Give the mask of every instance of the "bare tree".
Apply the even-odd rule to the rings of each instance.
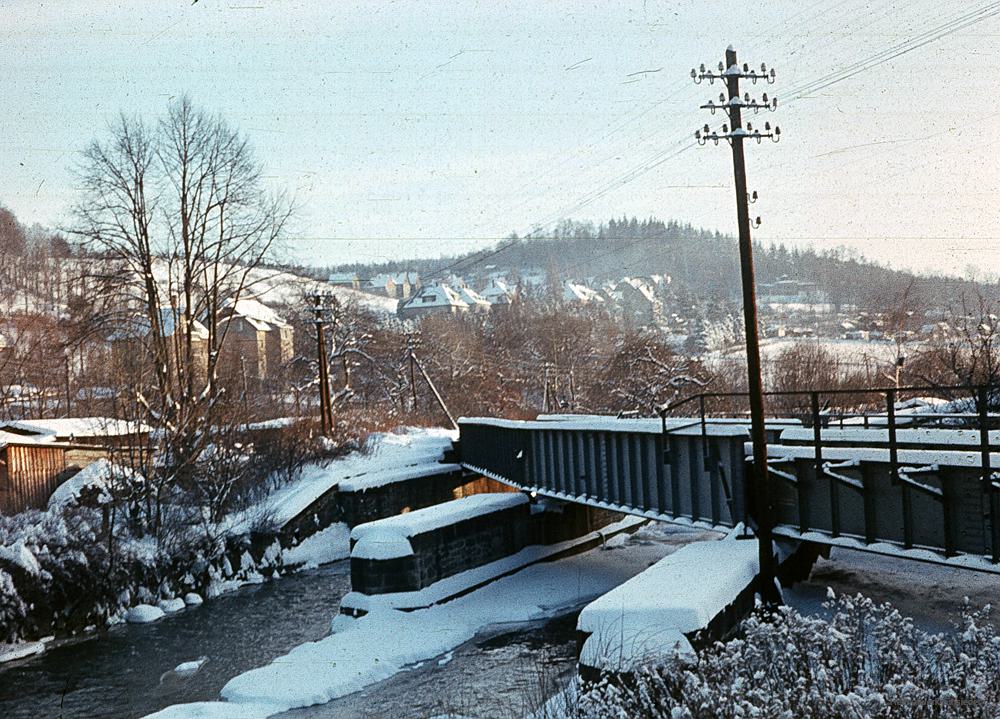
[[[106,139],[96,140],[85,150],[78,174],[83,197],[76,209],[77,222],[71,231],[95,258],[95,281],[103,290],[103,320],[120,338],[136,342],[136,352],[149,352],[152,378],[148,386],[135,384],[136,398],[154,424],[164,430],[171,469],[149,484],[159,488],[189,471],[208,441],[212,410],[218,402],[217,366],[228,325],[217,321],[224,300],[236,301],[282,237],[293,208],[283,196],[270,196],[263,186],[261,168],[244,137],[219,117],[196,108],[186,96],[170,106],[165,117],[155,125],[124,116],[109,128]]]

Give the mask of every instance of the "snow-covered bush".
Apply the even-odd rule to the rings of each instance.
[[[888,604],[877,604],[859,595],[829,602],[832,618],[805,616],[788,607],[771,614],[758,613],[744,621],[740,638],[715,645],[693,660],[680,657],[658,666],[647,666],[629,677],[607,678],[578,692],[556,715],[570,719],[640,718],[702,719],[741,719],[745,717],[852,719],[995,717],[1000,711],[1000,638],[987,620],[989,607],[977,612],[966,606],[958,631],[947,634],[928,634]]]

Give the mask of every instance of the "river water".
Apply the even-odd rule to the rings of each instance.
[[[259,585],[249,586],[153,624],[119,626],[99,636],[54,647],[46,653],[0,668],[0,719],[79,717],[140,717],[175,703],[218,699],[221,689],[232,676],[270,662],[299,644],[326,637],[342,596],[350,590],[349,563],[343,561]],[[416,665],[383,682],[324,705],[288,712],[283,719],[419,719],[451,713],[481,719],[521,719],[569,680],[576,668],[575,612],[538,624],[493,628],[442,657]],[[810,579],[785,595],[800,611],[819,612],[829,585],[839,593],[861,591],[877,599],[891,601],[929,630],[945,630],[964,593],[978,605],[1000,598],[1000,577],[837,550],[831,560],[820,560]],[[681,544],[713,535],[689,531],[669,531],[641,541],[662,545],[664,555]],[[176,675],[172,668],[203,656],[209,658],[199,672],[186,678]]]
[[[7,719],[32,718],[139,717],[178,702],[217,699],[224,684],[236,674],[267,663],[298,645],[327,635],[342,596],[350,590],[349,564],[344,560],[315,570],[290,575],[276,581],[248,586],[152,624],[119,626],[83,641],[68,643],[0,670],[0,717]],[[172,673],[175,666],[202,656],[209,657],[199,672],[185,678]]]

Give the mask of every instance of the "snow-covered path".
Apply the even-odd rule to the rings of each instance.
[[[250,719],[267,717],[289,709],[323,703],[357,691],[373,683],[391,677],[406,666],[438,657],[467,641],[484,628],[519,623],[557,616],[585,603],[619,585],[674,549],[678,544],[705,537],[704,533],[664,530],[679,537],[679,542],[662,541],[663,528],[641,533],[609,549],[600,549],[549,564],[537,565],[445,605],[409,613],[380,608],[357,620],[341,616],[334,621],[332,635],[319,641],[304,644],[266,666],[235,677],[222,689],[223,702],[204,702],[170,707],[151,716],[162,719],[203,717],[209,719]]]

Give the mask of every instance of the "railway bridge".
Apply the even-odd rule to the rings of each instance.
[[[669,522],[729,529],[742,523],[751,530],[768,521],[776,539],[841,546],[916,560],[938,562],[979,571],[1000,571],[1000,428],[1000,416],[989,413],[993,390],[970,388],[946,388],[950,401],[916,400],[919,391],[941,393],[943,388],[914,388],[770,393],[774,406],[800,406],[804,411],[766,421],[771,509],[766,513],[754,499],[749,419],[735,408],[739,394],[701,394],[663,408],[659,417],[646,419],[574,415],[544,415],[531,422],[478,417],[460,419],[459,461],[466,468],[526,492]],[[864,412],[830,408],[849,402],[868,407]],[[881,411],[872,410],[871,395],[875,395]]]

